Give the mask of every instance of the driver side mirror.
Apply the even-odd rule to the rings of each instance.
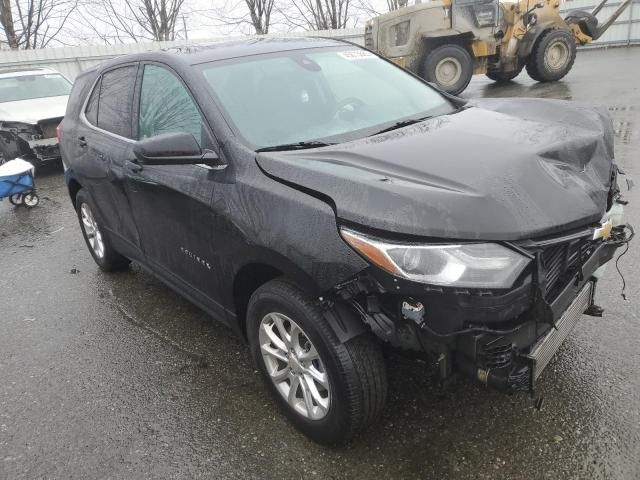
[[[173,165],[204,164],[216,170],[222,169],[226,167],[226,163],[214,152],[210,150],[203,151],[192,134],[181,132],[163,134],[138,141],[133,147],[133,151],[140,164],[145,165]]]

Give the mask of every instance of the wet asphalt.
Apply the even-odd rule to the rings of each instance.
[[[507,397],[461,379],[444,389],[431,382],[423,364],[394,356],[389,360],[390,398],[382,420],[346,447],[332,449],[316,445],[297,433],[276,409],[251,364],[246,347],[232,333],[134,265],[128,272],[107,275],[98,270],[86,249],[59,170],[53,169],[38,176],[41,205],[31,211],[0,202],[0,479],[84,478],[380,478],[523,479],[638,479],[640,475],[640,329],[638,310],[640,303],[640,239],[619,263],[627,281],[627,301],[621,299],[621,280],[612,267],[600,283],[597,300],[607,311],[602,319],[584,317],[541,378],[540,391],[546,402],[539,412],[525,395]],[[616,160],[626,172],[640,179],[640,47],[579,52],[575,67],[562,83],[536,84],[524,73],[508,86],[497,86],[481,77],[475,78],[464,96],[529,96],[566,99],[607,105],[616,125]],[[631,202],[626,211],[628,220],[640,227],[640,186],[626,195]]]

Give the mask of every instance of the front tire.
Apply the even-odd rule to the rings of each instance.
[[[574,63],[576,55],[576,43],[572,33],[570,31],[561,29],[551,29],[546,31],[537,39],[526,65],[527,72],[532,79],[541,82],[548,82],[560,80],[570,71]]]
[[[287,417],[302,432],[315,441],[325,444],[335,444],[347,441],[378,417],[385,404],[387,391],[386,368],[379,345],[370,333],[357,336],[341,344],[316,302],[291,282],[281,279],[275,279],[263,285],[250,298],[247,313],[247,333],[252,356],[268,388]]]
[[[423,62],[422,75],[424,79],[437,85],[442,90],[455,96],[465,90],[471,80],[473,73],[473,62],[469,53],[463,48],[457,45],[450,44],[438,47],[428,54]]]
[[[96,264],[104,271],[108,272],[122,270],[126,268],[131,261],[117,252],[104,232],[96,216],[96,210],[92,200],[86,191],[81,188],[76,197],[76,208],[78,217],[85,242]]]

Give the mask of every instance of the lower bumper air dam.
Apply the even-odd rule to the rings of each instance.
[[[592,303],[594,287],[593,281],[587,281],[578,294],[552,328],[531,346],[522,345],[518,350],[530,352],[526,354],[518,354],[511,366],[495,369],[486,369],[479,366],[473,361],[461,353],[456,354],[456,364],[461,372],[468,377],[474,378],[485,385],[504,392],[533,391],[535,383],[544,369],[573,329],[582,315]]]

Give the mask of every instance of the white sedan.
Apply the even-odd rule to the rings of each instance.
[[[52,161],[59,161],[60,155],[56,130],[64,115],[72,84],[58,72],[45,68],[26,69],[0,70],[0,164],[18,157],[23,158],[37,165]]]

